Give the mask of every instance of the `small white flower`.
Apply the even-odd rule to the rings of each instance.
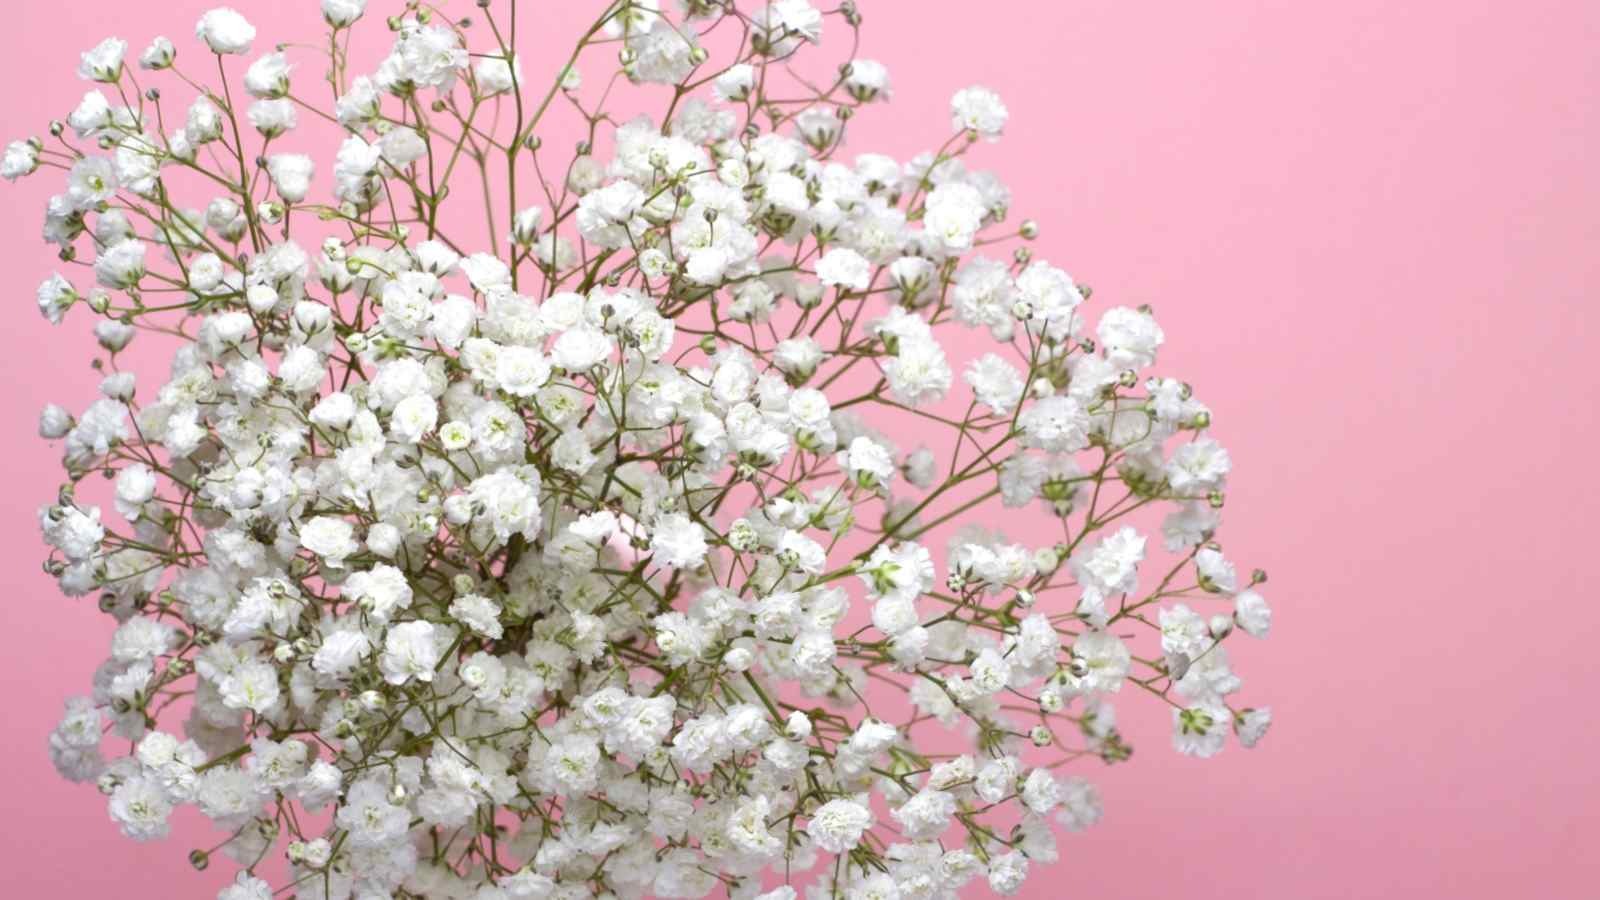
[[[296,127],[298,120],[298,114],[292,101],[286,99],[258,100],[249,107],[248,118],[252,126],[263,135],[269,137],[276,137]]]
[[[1026,406],[1017,420],[1024,432],[1023,441],[1025,445],[1054,452],[1075,452],[1088,446],[1089,418],[1077,401],[1067,395],[1055,395]]]
[[[394,127],[384,134],[378,142],[382,158],[399,170],[426,157],[428,149],[427,144],[414,129],[407,127]]]
[[[140,67],[149,70],[163,70],[171,67],[176,55],[176,49],[172,42],[164,36],[157,36],[151,43],[140,55]]]
[[[14,181],[35,171],[38,166],[38,147],[30,141],[12,141],[5,147],[3,158],[0,162],[0,176],[9,181]]]
[[[510,268],[501,260],[491,254],[479,253],[465,257],[459,261],[460,267],[474,288],[481,293],[487,294],[496,289],[509,288],[511,283]]]
[[[40,437],[50,440],[55,440],[65,436],[72,428],[74,423],[71,416],[63,407],[52,403],[45,406],[40,412],[38,431]]]
[[[286,97],[290,89],[289,78],[292,67],[283,52],[275,52],[260,57],[247,69],[244,79],[245,90],[251,95],[258,98],[269,99]]]
[[[658,564],[675,568],[694,568],[704,561],[708,548],[703,529],[686,515],[674,513],[666,515],[657,520],[652,531],[651,542],[652,557]]]
[[[223,681],[220,688],[224,704],[233,709],[247,709],[257,713],[265,713],[277,704],[281,696],[276,667],[266,662],[252,660],[239,664]]]
[[[503,56],[486,56],[479,60],[474,73],[479,92],[486,97],[510,93],[522,82],[520,59],[512,53],[509,61]]]
[[[552,359],[555,364],[571,372],[585,372],[609,358],[613,349],[611,339],[600,331],[585,327],[568,329],[559,336],[552,347]]]
[[[1154,364],[1157,350],[1164,340],[1164,334],[1150,313],[1125,307],[1116,307],[1103,313],[1098,329],[1098,336],[1107,359],[1114,366],[1124,369],[1142,369]]]
[[[714,82],[715,93],[720,99],[730,102],[741,102],[749,96],[755,85],[755,69],[749,63],[740,63],[731,66],[717,76]]]
[[[241,55],[248,53],[256,34],[255,28],[238,12],[228,7],[219,7],[206,12],[197,22],[195,30],[196,38],[202,40],[213,53]]]
[[[1091,630],[1079,636],[1072,644],[1073,655],[1085,668],[1086,673],[1079,681],[1083,690],[1094,692],[1116,692],[1120,690],[1130,668],[1132,654],[1124,642],[1114,634],[1105,631]]]
[[[118,81],[122,72],[127,43],[115,37],[106,39],[90,50],[83,52],[78,72],[81,79],[99,82],[114,83]]]
[[[856,251],[843,247],[837,247],[829,250],[816,265],[818,280],[825,285],[837,286],[856,291],[865,291],[870,284],[872,271],[870,262]]]
[[[839,452],[838,463],[858,486],[874,489],[888,485],[895,471],[894,459],[889,449],[868,437],[862,436],[853,439],[847,449]]]
[[[110,814],[125,836],[137,841],[150,841],[166,837],[170,829],[168,820],[173,808],[165,793],[152,779],[136,776],[117,787],[110,799]]]
[[[310,157],[298,154],[275,154],[268,158],[268,171],[279,196],[289,203],[298,203],[306,198],[315,168],[315,163]]]
[[[1234,728],[1241,745],[1247,748],[1254,748],[1265,736],[1272,722],[1272,712],[1270,708],[1263,707],[1258,709],[1246,709],[1239,713],[1234,719]]]
[[[997,94],[983,86],[972,86],[959,91],[952,97],[951,106],[953,127],[958,131],[967,130],[972,131],[993,142],[1001,136],[1009,114],[1007,109]]]
[[[225,887],[218,893],[218,900],[271,900],[274,893],[269,883],[246,872],[241,871],[237,876],[234,884]]]
[[[925,205],[924,227],[949,250],[963,251],[972,247],[975,236],[983,224],[987,209],[978,190],[970,185],[960,182],[949,182],[937,186],[928,194]]]
[[[312,660],[312,668],[321,674],[336,678],[346,677],[372,650],[371,640],[363,632],[346,630],[333,632],[325,637],[322,644],[315,653]]]
[[[476,633],[492,639],[497,639],[503,636],[503,629],[498,617],[501,611],[500,606],[488,598],[478,594],[468,594],[456,598],[449,607],[450,615]]]
[[[1272,617],[1271,609],[1266,600],[1257,592],[1247,589],[1237,594],[1234,599],[1234,619],[1242,630],[1256,638],[1266,638],[1270,632]]]
[[[821,344],[807,335],[779,342],[774,351],[773,358],[774,364],[786,374],[802,381],[810,377],[825,358]]]
[[[846,853],[858,844],[863,833],[872,825],[873,817],[868,808],[852,799],[835,799],[824,804],[812,813],[805,832],[819,848],[826,852],[840,854]]]
[[[863,102],[867,102],[878,99],[887,99],[890,95],[890,83],[888,68],[876,60],[858,58],[851,61],[849,73],[845,81],[846,88],[852,96]]]
[[[963,376],[966,382],[972,387],[977,400],[998,414],[1005,415],[1010,413],[1021,399],[1024,388],[1022,375],[1018,370],[998,354],[988,353],[971,363]]]
[[[900,827],[901,832],[907,839],[918,840],[935,839],[947,829],[957,806],[955,797],[945,791],[935,790],[923,790],[890,813]]]
[[[396,405],[390,420],[390,434],[403,443],[415,444],[422,440],[424,436],[432,432],[437,424],[438,408],[433,398],[425,394],[417,394],[408,397]]]
[[[302,524],[299,535],[300,546],[319,556],[330,568],[342,568],[345,558],[359,551],[359,544],[354,537],[354,526],[345,519],[326,516],[320,516]]]
[[[41,314],[53,324],[60,324],[66,311],[78,298],[77,291],[58,272],[42,282],[36,292],[37,302]]]
[[[393,625],[388,629],[379,665],[388,684],[399,685],[412,680],[431,682],[439,660],[440,650],[435,641],[435,625],[425,621],[413,621]]]
[[[1010,851],[993,859],[989,864],[987,880],[991,889],[1001,896],[1010,896],[1020,890],[1028,875],[1029,863],[1027,856],[1018,851]]]
[[[1181,754],[1203,758],[1213,756],[1223,749],[1227,732],[1232,722],[1232,715],[1225,707],[1203,704],[1172,710],[1174,748]]]
[[[329,24],[338,27],[348,27],[360,19],[364,14],[368,0],[321,0],[321,7],[324,18]]]

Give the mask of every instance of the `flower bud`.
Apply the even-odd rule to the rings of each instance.
[[[1234,620],[1232,616],[1219,614],[1211,617],[1208,623],[1208,627],[1213,638],[1220,640],[1228,635],[1233,630]]]

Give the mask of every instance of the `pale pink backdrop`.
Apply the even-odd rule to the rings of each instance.
[[[1138,752],[1129,766],[1081,770],[1101,783],[1108,812],[1099,828],[1062,840],[1063,862],[1029,887],[1026,897],[1343,898],[1593,898],[1600,874],[1594,685],[1600,662],[1594,553],[1600,357],[1592,302],[1600,261],[1600,5],[1579,0],[1136,3],[993,0],[980,4],[864,0],[867,54],[892,66],[896,101],[854,130],[851,145],[908,155],[942,140],[950,91],[979,80],[1002,93],[1014,116],[1006,140],[978,158],[1004,174],[1021,199],[1017,213],[1044,224],[1039,251],[1119,303],[1152,303],[1171,337],[1161,367],[1185,375],[1211,405],[1236,462],[1224,537],[1230,550],[1270,570],[1276,634],[1240,656],[1249,700],[1274,705],[1279,719],[1264,746],[1200,763],[1171,753],[1161,711],[1129,701],[1119,707]],[[0,895],[143,899],[210,895],[220,878],[189,871],[185,852],[210,834],[187,819],[166,844],[136,845],[119,838],[96,792],[57,780],[43,750],[65,694],[83,691],[111,630],[89,601],[65,601],[42,574],[32,511],[54,492],[57,451],[34,437],[35,412],[48,399],[81,409],[98,379],[83,363],[87,316],[52,331],[34,311],[32,289],[54,261],[37,239],[51,174],[0,190],[0,251],[7,291],[0,399],[10,485],[0,536],[6,541],[0,715]],[[72,74],[78,51],[114,32],[138,48],[159,31],[193,54],[191,26],[204,0],[77,0],[8,4],[0,37],[0,113],[5,138],[26,136],[69,110],[85,88]],[[528,3],[548,20],[520,48],[532,60],[566,52],[586,3]],[[271,39],[308,32],[316,0],[234,0]]]

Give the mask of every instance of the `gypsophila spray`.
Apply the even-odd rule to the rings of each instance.
[[[855,3],[595,0],[596,19],[566,60],[523,58],[515,0],[483,0],[452,11],[422,1],[320,0],[324,33],[270,45],[236,2],[141,50],[113,37],[81,54],[87,93],[48,133],[6,147],[0,176],[58,179],[43,225],[62,262],[36,289],[45,318],[93,317],[102,395],[85,406],[44,408],[38,433],[61,446],[66,480],[38,517],[62,593],[93,597],[117,623],[107,658],[49,737],[49,755],[65,778],[99,784],[116,827],[136,841],[166,838],[174,811],[194,806],[220,831],[194,865],[231,861],[240,871],[221,899],[308,898],[947,898],[987,888],[1008,895],[1057,857],[1056,836],[1100,819],[1096,789],[1062,764],[1129,759],[1111,699],[1131,693],[1171,711],[1173,747],[1195,757],[1262,740],[1271,711],[1241,706],[1227,645],[1269,634],[1264,573],[1241,571],[1216,542],[1231,460],[1188,384],[1152,371],[1165,335],[1149,307],[1090,303],[1090,290],[1032,252],[1039,224],[1006,224],[1017,201],[995,174],[968,168],[968,154],[1005,137],[1008,107],[981,85],[957,91],[938,148],[905,160],[847,148],[852,124],[894,94],[889,65],[858,56],[863,18]],[[164,382],[139,384],[121,355],[134,341],[163,348]],[[546,134],[555,109],[582,121],[577,148],[559,150]],[[361,66],[349,49],[355,32],[380,34],[388,52]],[[311,130],[338,135],[316,155],[288,148]],[[654,113],[612,113],[627,96]],[[1042,522],[1008,538],[1000,521]]]

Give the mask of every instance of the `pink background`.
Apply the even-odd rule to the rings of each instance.
[[[1007,139],[977,157],[1012,183],[1022,215],[1043,223],[1039,251],[1119,303],[1153,303],[1170,339],[1160,367],[1197,385],[1236,461],[1223,540],[1245,561],[1268,568],[1277,618],[1273,639],[1240,655],[1249,701],[1274,705],[1279,721],[1261,749],[1198,762],[1170,752],[1162,712],[1134,701],[1118,705],[1138,752],[1128,766],[1080,770],[1101,784],[1108,812],[1098,829],[1062,840],[1063,863],[1029,887],[1026,897],[1592,897],[1600,872],[1593,749],[1600,733],[1589,690],[1599,670],[1600,613],[1591,572],[1600,347],[1586,297],[1599,274],[1600,5],[1570,0],[1140,3],[989,0],[958,19],[922,1],[866,0],[865,54],[891,65],[896,102],[854,126],[851,147],[909,154],[943,140],[950,92],[976,80],[998,89],[1013,112]],[[8,278],[0,411],[13,487],[0,533],[14,549],[4,576],[0,796],[0,855],[9,897],[204,896],[220,879],[190,872],[184,855],[210,834],[187,819],[166,844],[136,845],[117,836],[98,793],[57,779],[43,749],[64,695],[83,691],[111,630],[89,601],[65,601],[42,573],[32,511],[54,493],[58,451],[34,437],[35,412],[48,399],[81,409],[98,379],[83,365],[88,316],[52,331],[33,310],[32,289],[55,261],[37,236],[55,174],[1,189],[0,246]],[[139,48],[159,29],[192,54],[191,27],[203,0],[17,3],[0,34],[0,104],[8,140],[67,113],[85,88],[72,74],[78,51],[113,33]],[[271,39],[306,34],[316,18],[314,1],[234,0]],[[530,59],[553,59],[571,46],[579,13],[559,9],[521,47]]]

